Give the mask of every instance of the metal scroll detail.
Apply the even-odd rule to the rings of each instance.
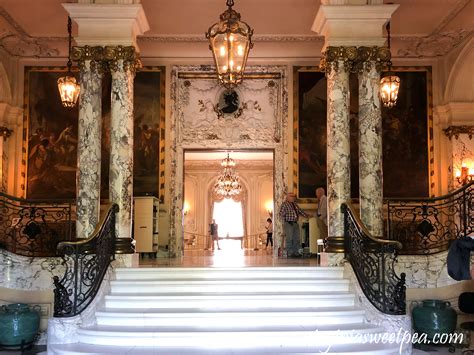
[[[75,240],[75,221],[72,220],[73,216],[72,209],[75,204],[75,200],[27,200],[13,197],[0,192],[0,248],[4,249],[16,254],[31,257],[48,257],[56,255],[56,247],[59,242],[64,241],[71,241]]]
[[[447,250],[451,241],[457,238],[474,233],[474,181],[447,195],[435,198],[419,199],[386,199],[388,215],[386,230],[387,239],[401,242],[403,246],[400,252],[401,255],[428,255]]]
[[[363,225],[358,216],[354,213],[353,209],[349,203],[341,205],[344,216],[345,257],[351,264],[360,285],[367,299],[380,311],[386,314],[395,315],[402,315],[406,314],[406,299],[405,272],[398,276],[395,271],[395,264],[397,261],[397,250],[403,246],[398,242],[374,238]]]
[[[54,317],[71,317],[80,314],[94,299],[110,264],[115,259],[115,244],[116,240],[115,221],[118,210],[118,206],[115,204],[109,208],[108,213],[104,216],[91,237],[83,241],[71,242],[63,242],[58,245],[58,252],[62,257],[65,268],[64,276],[60,279],[56,275],[54,278]]]

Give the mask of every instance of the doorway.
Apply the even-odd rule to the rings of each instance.
[[[208,255],[214,245],[217,253],[218,249],[210,234],[210,225],[214,219],[218,226],[218,237],[220,252],[245,253],[246,250],[260,250],[266,241],[266,228],[267,220],[272,212],[274,201],[274,150],[185,150],[184,155],[183,214],[184,256],[191,252],[195,255],[200,252],[204,255]],[[237,180],[223,188],[223,176],[230,171],[231,176]]]

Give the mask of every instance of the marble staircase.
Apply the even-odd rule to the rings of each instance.
[[[349,291],[349,281],[343,278],[343,268],[329,267],[260,267],[256,268],[141,268],[117,269],[114,280],[110,282],[110,292],[105,297],[103,304],[95,313],[95,324],[78,328],[76,344],[48,345],[48,354],[208,354],[212,353],[227,354],[327,353],[352,354],[398,354],[400,350],[399,344],[385,344],[381,342],[367,342],[362,340],[387,334],[383,328],[366,322],[365,311],[355,306],[355,295]]]

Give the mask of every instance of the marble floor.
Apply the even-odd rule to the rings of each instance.
[[[272,250],[270,246],[266,249],[264,244],[259,250],[247,249],[240,249],[240,241],[228,240],[220,240],[220,250],[185,250],[184,256],[177,258],[169,258],[166,253],[160,252],[157,258],[153,258],[148,255],[140,256],[139,267],[164,267],[171,266],[175,267],[179,266],[186,267],[242,267],[246,266],[250,267],[267,266],[265,267],[292,266],[317,266],[318,262],[315,255],[298,258],[277,257],[272,255]]]

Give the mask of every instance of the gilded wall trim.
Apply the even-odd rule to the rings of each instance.
[[[474,135],[474,126],[469,126],[465,125],[467,126],[450,126],[443,130],[446,136],[451,140],[453,136],[457,139],[459,138],[459,135],[464,134],[468,135],[469,139],[471,139]]]

